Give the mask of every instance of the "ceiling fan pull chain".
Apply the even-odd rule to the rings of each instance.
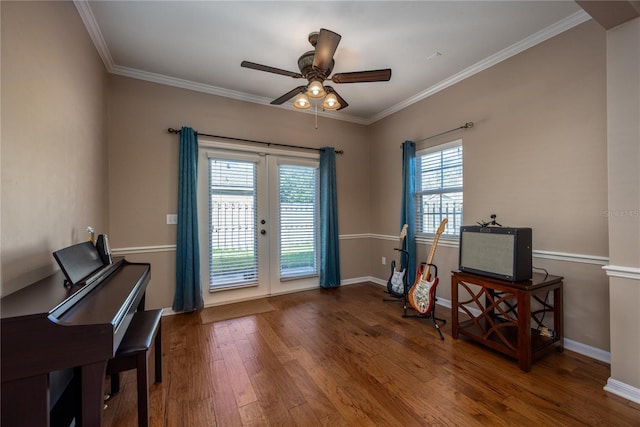
[[[317,131],[318,127],[318,104],[319,103],[315,102],[315,128]]]

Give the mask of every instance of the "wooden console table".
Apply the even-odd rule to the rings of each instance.
[[[562,299],[563,277],[534,273],[531,281],[511,282],[453,270],[451,279],[452,293],[452,337],[456,339],[462,335],[509,356],[516,359],[521,370],[527,372],[531,370],[532,362],[553,349],[563,351],[563,304]]]

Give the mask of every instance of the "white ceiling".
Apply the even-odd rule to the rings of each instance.
[[[340,34],[342,39],[336,51],[334,73],[391,68],[392,76],[390,82],[331,84],[350,105],[341,111],[326,113],[330,117],[365,124],[374,122],[467,77],[589,19],[588,15],[573,1],[280,1],[91,1],[77,0],[75,4],[109,72],[266,105],[306,81],[240,67],[241,60],[246,60],[298,73],[297,58],[312,47],[307,40],[309,33],[324,27]],[[277,108],[293,109],[290,101]]]

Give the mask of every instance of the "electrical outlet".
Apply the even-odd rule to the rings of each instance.
[[[177,224],[177,219],[178,215],[176,214],[167,214],[166,217],[166,223],[169,225],[173,225]]]
[[[382,265],[386,265],[386,257],[383,256],[381,259],[381,261]]]

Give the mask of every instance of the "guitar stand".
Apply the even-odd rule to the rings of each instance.
[[[383,298],[383,302],[401,302],[404,300],[406,305],[407,292],[408,290],[407,277],[406,270],[403,279],[403,286],[404,290],[403,295],[398,296],[392,295],[389,291],[385,290],[385,292],[394,298]],[[399,248],[394,248],[394,250],[401,252],[406,258],[406,265],[408,265],[408,260],[409,254],[406,250]]]
[[[415,311],[410,306],[408,299],[408,285],[405,279],[404,301],[402,318],[431,318],[435,327],[442,341],[444,337],[441,331],[440,326],[438,322],[446,323],[446,320],[435,316],[435,311],[437,304],[437,297],[434,296],[435,299],[433,308],[430,313],[426,314],[415,314]],[[438,278],[437,267],[435,264],[431,264],[421,263],[421,265],[430,266],[434,267],[434,276]],[[412,310],[414,314],[407,314],[408,309]]]

